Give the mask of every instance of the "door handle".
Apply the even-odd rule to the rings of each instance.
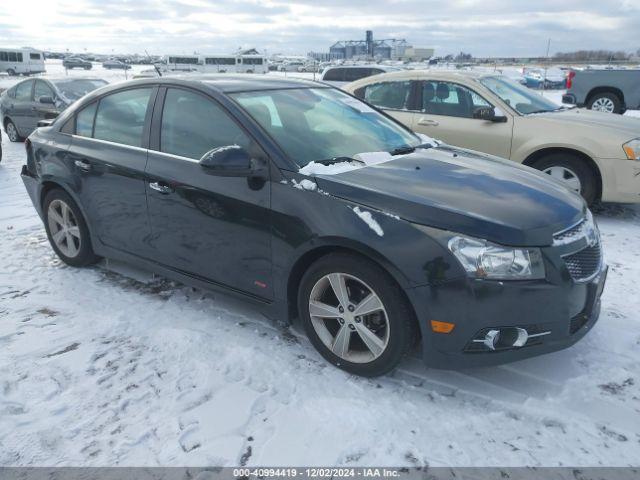
[[[427,126],[438,126],[439,124],[439,122],[435,120],[430,119],[423,117],[418,120],[418,124],[420,125]]]
[[[91,165],[88,161],[84,160],[75,160],[74,163],[78,168],[86,172],[90,171],[91,169]]]
[[[158,182],[153,182],[148,184],[150,188],[159,192],[162,194],[168,194],[173,192],[173,189],[169,186],[165,184]]]

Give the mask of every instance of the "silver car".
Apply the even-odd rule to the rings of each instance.
[[[31,79],[25,80],[4,91],[0,96],[0,119],[9,139],[14,142],[21,141],[32,133],[39,121],[54,118],[74,102],[90,92],[107,84],[105,80],[94,78],[73,78],[66,77],[58,79]]]

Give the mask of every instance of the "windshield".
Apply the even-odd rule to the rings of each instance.
[[[525,114],[546,112],[558,110],[560,106],[525,87],[505,77],[496,77],[485,77],[480,79],[481,83],[510,106],[520,113]]]
[[[366,152],[391,152],[398,149],[417,146],[422,143],[418,137],[377,112],[359,100],[333,89],[319,88],[292,89],[237,93],[232,95],[238,102],[274,139],[291,159],[302,167],[311,162],[352,156]]]
[[[88,93],[107,84],[106,81],[97,79],[93,80],[81,79],[77,79],[73,80],[68,80],[52,81],[65,100],[74,101],[79,99]]]

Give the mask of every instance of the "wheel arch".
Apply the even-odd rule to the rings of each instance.
[[[597,182],[597,189],[596,200],[602,198],[602,192],[603,184],[602,175],[599,167],[595,161],[588,155],[581,151],[574,149],[563,147],[546,147],[532,153],[521,163],[524,165],[534,167],[534,164],[545,156],[553,154],[570,154],[579,158],[586,163],[595,175]]]
[[[71,197],[82,214],[85,222],[89,231],[91,242],[95,251],[96,243],[96,238],[93,234],[93,228],[90,219],[85,210],[82,204],[75,193],[71,189],[64,186],[63,182],[60,182],[52,178],[47,178],[41,182],[39,197],[39,205],[44,219],[45,212],[44,211],[44,201],[47,194],[53,190],[57,189],[61,190]]]
[[[611,93],[615,94],[619,98],[622,103],[622,107],[624,108],[625,100],[623,91],[616,87],[608,86],[598,86],[600,87],[595,87],[591,89],[588,93],[586,97],[585,103],[587,103],[596,95],[602,93]]]
[[[371,262],[381,268],[390,275],[397,285],[416,315],[415,307],[405,292],[405,288],[408,287],[408,279],[381,254],[367,246],[357,242],[347,241],[343,239],[327,239],[320,245],[313,246],[298,256],[289,269],[286,285],[286,294],[288,318],[292,322],[298,318],[297,298],[301,279],[310,266],[320,258],[333,253],[345,253],[360,257]]]

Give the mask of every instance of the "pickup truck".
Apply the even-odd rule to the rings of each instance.
[[[622,114],[628,109],[640,109],[640,69],[632,70],[580,70],[570,71],[567,77],[567,91],[562,98],[562,103],[573,104],[593,110]]]

